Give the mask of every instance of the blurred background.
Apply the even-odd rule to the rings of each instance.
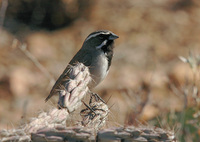
[[[55,1],[47,0],[0,0],[0,129],[11,129],[28,122],[31,117],[36,116],[39,112],[56,105],[53,100],[47,103],[44,102],[54,82],[64,70],[70,60],[80,48],[85,38],[92,32],[96,30],[105,29],[112,31],[120,37],[115,43],[114,57],[110,71],[106,79],[97,87],[92,91],[99,94],[107,102],[111,110],[107,126],[136,125],[146,124],[147,125],[152,125],[175,131],[179,140],[190,142],[199,140],[200,130],[200,96],[199,92],[200,82],[200,75],[199,71],[200,59],[200,1],[196,0],[150,0],[146,1],[136,0],[98,0],[59,0]]]

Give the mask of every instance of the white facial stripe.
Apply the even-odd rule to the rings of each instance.
[[[89,40],[90,38],[95,37],[98,35],[102,34],[109,35],[111,33],[109,32],[102,32],[94,34],[93,34],[88,37],[85,41]]]
[[[96,46],[96,49],[101,49],[105,44],[106,46],[107,41],[108,40],[104,40],[99,46]]]

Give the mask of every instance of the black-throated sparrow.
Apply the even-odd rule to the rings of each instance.
[[[71,64],[72,66],[78,62],[84,64],[84,65],[89,67],[89,71],[91,75],[92,79],[88,86],[90,89],[96,86],[105,78],[108,73],[111,62],[113,56],[114,40],[118,38],[118,36],[110,31],[104,30],[99,30],[101,31],[96,31],[90,34],[85,40],[82,46],[82,47],[76,54],[69,63],[69,64],[61,75],[56,82],[53,87],[49,95],[45,100],[46,101],[52,97],[55,93],[59,91],[59,86],[64,84],[66,81],[70,67]]]

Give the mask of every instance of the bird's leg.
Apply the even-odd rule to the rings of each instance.
[[[91,96],[89,104],[92,103],[92,98],[93,96],[96,102],[100,100],[101,101],[106,104],[104,100],[97,94],[92,92],[90,92]]]
[[[84,102],[82,101],[83,104],[90,110],[94,113],[96,112],[89,106]]]
[[[91,116],[93,118],[90,118],[91,120],[97,115],[94,109],[92,108],[90,107],[92,106],[87,105],[83,100],[82,102],[87,108],[81,111],[81,113],[82,113],[88,109],[91,111],[89,113],[88,111],[88,116]]]

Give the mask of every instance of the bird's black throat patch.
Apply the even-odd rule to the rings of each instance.
[[[105,45],[100,49],[102,49],[104,53],[107,58],[108,62],[108,66],[107,70],[109,70],[109,66],[110,67],[113,55],[113,49],[114,47],[113,42],[114,44],[113,40],[109,40],[106,45]]]

